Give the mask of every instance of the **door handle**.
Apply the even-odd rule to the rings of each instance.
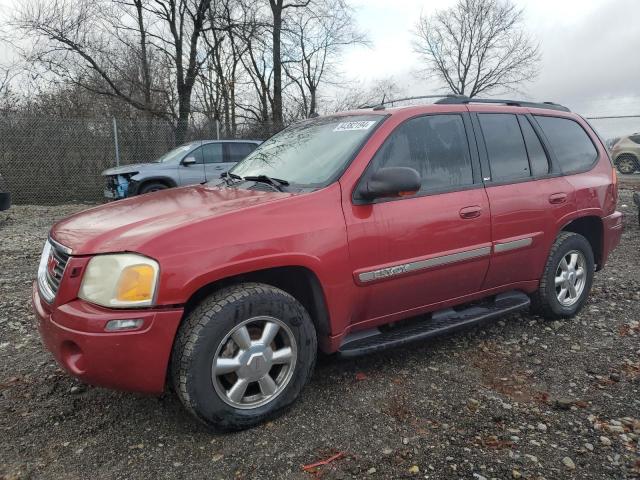
[[[470,206],[460,209],[459,214],[462,219],[469,219],[476,218],[480,216],[482,212],[482,208],[477,205],[473,205],[475,206]]]
[[[561,204],[566,202],[567,198],[567,194],[565,193],[556,193],[550,195],[548,201],[549,199],[549,203],[554,204]]]

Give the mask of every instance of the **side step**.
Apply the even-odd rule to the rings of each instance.
[[[382,331],[377,328],[353,333],[346,336],[338,351],[338,355],[342,357],[353,357],[403,345],[412,342],[422,340],[444,334],[516,311],[528,308],[530,304],[530,298],[525,294],[518,291],[511,291],[497,295],[492,301],[472,306],[461,310],[449,308],[432,313],[428,319],[414,321],[409,324]]]

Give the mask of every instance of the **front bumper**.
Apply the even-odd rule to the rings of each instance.
[[[106,184],[103,192],[105,199],[114,200],[125,198],[137,194],[138,182],[131,180],[132,174],[120,174],[116,175],[105,175]]]
[[[623,221],[622,223],[623,214],[616,210],[614,213],[603,218],[603,245],[601,261],[597,269],[601,269],[605,264],[610,253],[619,245],[623,230]]]
[[[164,389],[168,365],[175,335],[183,313],[181,308],[158,310],[115,310],[99,307],[77,299],[63,305],[52,308],[41,299],[37,287],[34,282],[32,297],[34,310],[38,323],[38,330],[47,349],[51,351],[58,364],[74,376],[88,384],[122,390],[153,394],[160,394]],[[116,319],[140,319],[144,321],[139,329],[119,332],[104,332],[106,322]]]

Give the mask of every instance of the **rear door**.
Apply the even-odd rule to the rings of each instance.
[[[491,210],[491,234],[493,247],[491,262],[483,287],[485,289],[503,286],[519,282],[539,279],[548,254],[557,232],[559,219],[576,210],[574,188],[565,179],[553,161],[553,155],[541,140],[540,129],[530,115],[511,113],[493,113],[489,111],[481,111],[472,115],[483,169],[483,178]]]
[[[228,168],[225,162],[224,149],[223,143],[219,142],[213,142],[211,143],[207,143],[202,146],[202,154],[203,156],[206,180],[209,181],[219,178],[221,173],[225,172]]]
[[[477,292],[480,288],[489,264],[490,246],[490,218],[488,201],[481,181],[476,150],[470,148],[467,133],[471,128],[467,112],[420,116],[406,120],[391,133],[374,156],[360,181],[365,181],[379,168],[398,166],[414,168],[422,177],[422,189],[414,196],[380,199],[372,203],[359,203],[352,198],[345,198],[344,208],[354,280],[360,288],[360,300],[351,320],[355,323],[366,321],[377,324],[408,316],[429,305]]]
[[[257,148],[257,144],[246,142],[230,142],[225,144],[225,161],[228,169],[232,168],[236,163],[242,160]]]

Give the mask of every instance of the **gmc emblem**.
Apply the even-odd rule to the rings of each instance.
[[[51,252],[47,264],[47,270],[49,274],[52,278],[58,279],[59,277],[57,272],[55,268],[59,266],[59,262]]]

